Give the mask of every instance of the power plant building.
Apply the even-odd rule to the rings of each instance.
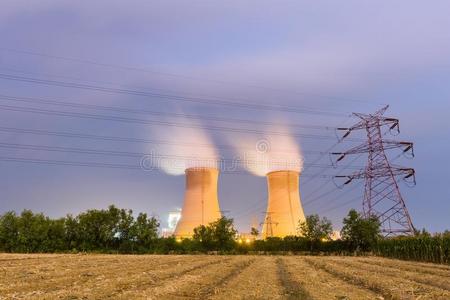
[[[268,190],[268,202],[266,214],[262,230],[262,238],[273,237],[283,237],[291,235],[297,235],[298,224],[305,221],[305,217],[301,202],[299,190],[299,177],[300,173],[296,171],[285,170],[281,171],[275,171],[267,174]]]
[[[201,225],[206,225],[219,219],[221,215],[218,198],[217,189],[219,170],[215,168],[199,167],[185,169],[186,183],[185,196],[180,219],[177,224],[174,234],[176,237],[185,238],[193,237],[194,229]]]

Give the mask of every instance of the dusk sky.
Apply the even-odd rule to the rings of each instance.
[[[251,156],[262,140],[274,152],[284,152],[289,162],[300,157],[305,163],[300,180],[300,190],[306,214],[317,213],[330,219],[338,230],[349,208],[362,209],[363,183],[358,181],[339,189],[339,180],[332,180],[332,176],[352,173],[367,163],[367,156],[349,157],[333,168],[328,153],[337,142],[335,128],[349,126],[358,122],[351,112],[371,113],[389,104],[386,116],[400,118],[400,135],[385,138],[415,142],[415,159],[399,156],[401,150],[391,150],[389,155],[398,165],[416,168],[417,185],[411,188],[401,180],[399,185],[416,228],[437,232],[450,228],[450,195],[449,191],[450,145],[450,2],[445,1],[166,1],[2,1],[0,12],[0,212],[28,209],[55,217],[78,213],[91,208],[106,208],[109,204],[159,216],[165,227],[168,213],[182,206],[185,177],[168,166],[146,171],[139,168],[143,155],[182,159],[181,171],[186,158],[223,157],[227,162],[236,157]],[[239,230],[248,232],[252,224],[263,220],[267,196],[266,179],[250,168],[221,173],[219,181],[220,208],[236,221]],[[337,152],[356,146],[365,132],[356,132],[331,150]],[[280,168],[272,165],[267,170]]]

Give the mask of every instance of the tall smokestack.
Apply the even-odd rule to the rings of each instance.
[[[196,167],[194,168],[189,168],[185,170],[186,178],[186,186],[184,202],[180,219],[175,230],[174,235],[178,237],[182,237],[187,238],[192,237],[194,228],[202,225],[206,225],[219,219],[221,216],[217,192],[217,185],[219,172],[216,168]]]
[[[275,171],[267,174],[268,188],[268,203],[266,215],[262,230],[262,235],[264,238],[271,237],[283,237],[291,235],[296,235],[299,221],[305,221],[305,217],[300,198],[299,187],[299,177],[300,173],[296,171],[290,171],[285,170],[281,171]]]

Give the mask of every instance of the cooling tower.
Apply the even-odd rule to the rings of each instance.
[[[175,230],[174,235],[177,237],[187,238],[192,237],[194,228],[202,225],[206,225],[219,219],[221,216],[217,193],[217,186],[219,171],[213,168],[196,167],[198,168],[189,168],[185,170],[186,178],[186,187],[184,201],[180,219]]]
[[[284,237],[290,235],[297,235],[297,229],[300,220],[305,222],[305,217],[300,198],[299,187],[299,172],[293,171],[275,171],[267,174],[268,188],[268,203],[266,215],[262,230],[262,235],[264,238],[271,237]]]

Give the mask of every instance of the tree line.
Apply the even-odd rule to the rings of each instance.
[[[29,210],[25,210],[19,215],[12,211],[4,213],[0,218],[0,250],[7,252],[21,252],[25,253],[42,252],[88,251],[109,252],[121,252],[125,253],[146,252],[158,238],[159,221],[155,218],[143,213],[134,218],[132,210],[118,209],[114,205],[105,210],[89,210],[76,216],[68,215],[64,218],[52,219],[40,213],[34,213]]]
[[[90,209],[75,216],[69,215],[63,218],[53,219],[43,214],[25,210],[18,214],[12,211],[0,215],[0,251],[5,252],[34,253],[73,252],[130,253],[138,254],[149,253],[209,253],[213,252],[235,254],[258,253],[329,253],[338,254],[373,253],[383,256],[443,263],[450,263],[450,231],[432,236],[425,231],[419,232],[413,237],[383,238],[380,232],[380,225],[376,217],[363,218],[358,212],[352,209],[344,219],[340,239],[332,240],[333,227],[330,221],[317,215],[306,216],[306,222],[298,222],[298,235],[282,238],[270,237],[265,239],[241,238],[234,226],[233,219],[223,217],[212,223],[195,227],[192,239],[178,239],[174,237],[163,238],[158,235],[160,223],[156,218],[143,213],[134,216],[132,210],[116,208],[113,204],[106,209]],[[258,229],[252,228],[251,232],[254,237],[259,235]]]

